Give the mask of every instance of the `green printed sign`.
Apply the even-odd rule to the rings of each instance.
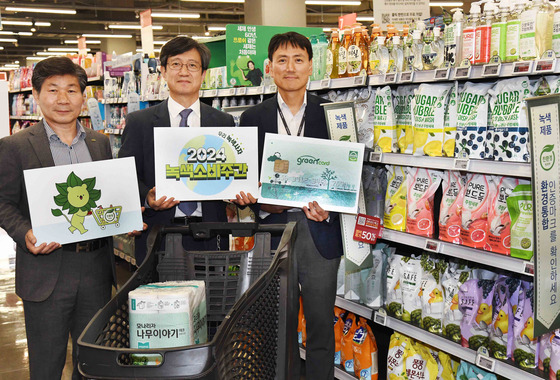
[[[270,85],[274,83],[270,75],[270,62],[268,58],[268,45],[271,38],[276,34],[292,31],[299,33],[308,37],[322,33],[322,28],[290,27],[280,27],[247,25],[232,24],[226,26],[226,55],[228,84],[232,87],[235,86],[253,86]]]

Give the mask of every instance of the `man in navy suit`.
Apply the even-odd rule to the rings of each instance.
[[[234,127],[233,117],[213,108],[199,101],[199,90],[209,65],[211,54],[207,47],[188,37],[176,37],[165,44],[160,52],[161,69],[162,75],[167,82],[170,94],[169,99],[155,106],[129,114],[126,120],[126,127],[122,137],[122,146],[119,152],[119,157],[133,156],[135,158],[140,192],[140,198],[146,207],[144,218],[148,226],[148,231],[137,237],[135,253],[137,264],[140,265],[146,256],[146,240],[149,231],[155,225],[185,225],[189,223],[201,221],[210,222],[227,221],[225,203],[221,201],[183,202],[165,196],[155,199],[154,131],[155,127]],[[222,245],[215,240],[205,241],[197,241],[186,236],[182,242],[186,248],[197,250],[216,250],[218,244],[227,249],[228,238],[222,239]]]
[[[343,249],[339,218],[338,214],[323,210],[317,202],[313,201],[301,209],[262,204],[257,212],[260,223],[286,223],[290,221],[297,221],[297,237],[294,249],[298,267],[298,275],[306,321],[307,340],[306,351],[306,379],[334,379],[334,344],[333,312],[336,296],[337,273]],[[275,35],[269,43],[268,56],[271,62],[271,73],[278,88],[278,94],[243,113],[240,122],[240,126],[258,126],[259,150],[259,157],[262,162],[265,132],[326,139],[329,138],[324,111],[320,104],[327,101],[306,93],[306,86],[312,71],[312,49],[309,40],[303,35],[293,32]],[[298,355],[291,358],[291,378],[299,378],[299,349],[292,347],[292,354]],[[236,201],[241,205],[254,203],[256,201],[251,195],[241,192]],[[293,306],[296,316],[299,308],[297,297]]]

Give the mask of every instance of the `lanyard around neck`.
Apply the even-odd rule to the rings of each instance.
[[[291,135],[291,133],[284,116],[279,104],[278,102],[277,104],[277,108],[284,126],[286,131],[288,135]],[[300,125],[298,129],[297,136],[300,136],[302,132],[305,121],[306,115],[306,111],[304,111],[304,114],[301,121]]]

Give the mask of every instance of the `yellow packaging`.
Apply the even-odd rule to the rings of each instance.
[[[455,375],[453,371],[452,362],[450,357],[446,352],[440,351],[438,355],[439,363],[438,380],[455,380]]]
[[[457,129],[457,114],[458,92],[458,82],[455,81],[451,90],[449,94],[448,101],[446,107],[444,123],[443,146],[442,150],[443,156],[450,157],[454,157],[455,145]]]
[[[412,117],[414,133],[413,154],[420,156],[424,155],[431,156],[442,156],[445,114],[446,105],[448,94],[453,86],[450,82],[449,84],[421,84],[415,92],[415,95],[412,101]]]
[[[374,148],[379,147],[383,153],[392,152],[397,152],[397,135],[391,89],[388,85],[382,88],[377,88],[375,99],[374,126]]]
[[[394,107],[397,139],[400,153],[412,154],[413,150],[414,133],[412,123],[411,103],[414,96],[414,90],[419,86],[415,85],[410,85],[408,86],[398,86],[396,90],[393,93],[395,101],[394,102],[395,106]]]
[[[438,365],[436,361],[429,351],[429,349],[417,342],[416,344],[409,344],[405,352],[405,364],[407,379],[410,380],[436,380],[438,375]]]
[[[391,337],[390,342],[387,358],[387,376],[389,380],[407,380],[407,377],[405,365],[405,353],[407,346],[411,344],[410,339],[398,333],[394,333]]]
[[[385,199],[384,214],[384,227],[387,228],[398,231],[406,231],[407,200],[407,187],[405,171],[404,167],[388,165],[386,167],[388,171],[387,176],[387,187]]]

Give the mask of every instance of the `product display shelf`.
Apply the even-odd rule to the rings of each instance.
[[[338,366],[335,365],[334,376],[336,379],[343,380],[354,380],[358,379],[357,377],[352,374],[345,371],[342,367]],[[300,356],[304,361],[306,357],[306,353],[305,348],[301,347],[300,347]]]
[[[470,261],[476,263],[496,268],[529,276],[534,276],[534,264],[528,261],[500,254],[437,240],[415,235],[408,233],[396,231],[384,228],[382,231],[382,239],[423,249],[428,251],[442,254]]]
[[[367,306],[351,300],[346,299],[341,296],[337,296],[335,301],[335,305],[340,308],[353,313],[361,317],[371,320],[373,319],[373,314],[375,310]]]
[[[121,135],[123,134],[124,130],[123,128],[105,128],[104,131],[105,134],[117,135]]]
[[[128,98],[124,97],[120,97],[118,98],[105,98],[100,100],[100,103],[103,104],[124,104],[128,103]]]
[[[202,98],[227,97],[232,96],[258,95],[267,94],[272,94],[277,92],[277,86],[273,84],[272,85],[252,87],[237,87],[220,89],[200,90],[199,95]]]
[[[29,116],[23,115],[21,116],[10,116],[10,119],[13,120],[30,120],[37,121],[42,119],[42,116],[34,115]]]
[[[384,153],[380,154],[368,149],[366,157],[370,163],[377,163],[404,166],[425,167],[425,168],[445,170],[457,170],[494,175],[502,175],[516,177],[531,178],[531,163],[511,162],[470,159],[462,159],[447,157],[413,156],[409,154],[391,153]]]
[[[28,92],[32,91],[32,87],[26,87],[26,88],[11,90],[9,92],[10,94],[24,92]]]

